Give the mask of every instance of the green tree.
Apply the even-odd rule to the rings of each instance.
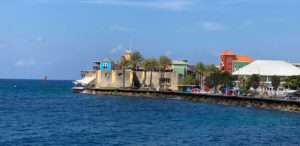
[[[272,76],[271,81],[273,88],[275,91],[275,97],[276,97],[278,86],[279,88],[280,82],[280,77],[276,76]]]
[[[154,58],[148,60],[149,62],[149,68],[151,72],[150,73],[150,85],[152,89],[153,86],[152,80],[153,78],[153,71],[157,69],[158,67],[158,60],[156,59],[152,59]]]
[[[220,74],[220,84],[224,87],[226,87],[225,94],[227,90],[227,89],[229,86],[233,86],[234,77],[229,73],[227,72],[223,72],[221,73]]]
[[[222,85],[229,86],[233,86],[234,77],[229,73],[227,72],[222,72],[220,75],[220,81]]]
[[[220,81],[220,73],[221,73],[217,67],[213,64],[207,64],[205,67],[203,74],[204,85],[209,85],[213,83],[214,82],[218,82],[218,83],[216,86],[216,84],[212,87],[214,87],[218,86]],[[217,78],[213,79],[212,79],[213,77],[211,76],[212,74]],[[215,93],[216,92],[216,88],[214,88]],[[210,83],[205,83],[208,81]],[[205,79],[207,78],[209,77],[209,79]]]
[[[194,77],[190,75],[187,75],[187,76],[180,80],[179,84],[182,85],[195,85],[196,81]]]
[[[172,63],[171,59],[170,59],[166,56],[160,56],[159,60],[158,61],[159,66],[161,74],[160,83],[160,90],[164,90],[165,86],[164,78],[166,69],[172,65]]]
[[[213,88],[213,89],[216,93],[217,89],[216,87],[219,85],[220,85],[222,79],[221,74],[221,73],[218,69],[217,71],[210,73],[210,75],[205,78],[205,85],[209,87],[209,88]]]
[[[250,89],[250,85],[249,84],[250,80],[248,76],[239,76],[238,79],[238,88],[245,90],[249,90]]]
[[[119,64],[120,69],[124,72],[122,73],[123,79],[123,89],[125,86],[125,70],[128,69],[129,69],[130,61],[126,60],[122,60]]]
[[[134,76],[132,82],[132,87],[139,86],[138,84],[137,86],[135,82],[136,78],[136,70],[138,66],[144,59],[141,54],[140,52],[133,52],[131,55],[130,64],[131,62],[133,74]]]
[[[285,80],[285,82],[284,86],[289,88],[296,89],[300,86],[300,76],[289,76],[291,77],[287,77]]]
[[[250,80],[249,76],[239,76],[238,79],[238,88],[241,90],[243,90],[242,93],[246,93],[247,96],[248,91],[250,88],[250,83],[249,85],[250,81]]]
[[[215,65],[211,64],[207,64],[205,67],[204,73],[204,77],[205,75],[206,77],[213,73],[215,73],[219,71],[219,70]]]
[[[144,78],[142,83],[144,87],[146,86],[147,72],[147,71],[151,69],[151,63],[152,59],[145,59],[141,64],[141,65],[143,69],[144,74]]]
[[[256,93],[256,91],[259,86],[260,80],[260,76],[257,74],[252,74],[254,75],[250,76],[249,82],[250,86],[254,88],[255,92],[254,96]]]
[[[205,64],[201,63],[203,62],[199,62],[194,66],[193,70],[196,74],[198,82],[199,80],[201,85],[201,89],[203,92],[204,86],[204,73],[206,68]]]

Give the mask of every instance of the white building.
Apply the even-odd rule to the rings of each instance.
[[[284,61],[276,60],[257,60],[247,65],[232,73],[232,75],[243,76],[241,75],[250,76],[256,74],[260,75],[261,79],[261,85],[265,87],[268,92],[270,90],[272,94],[273,90],[271,83],[271,77],[274,76],[279,76],[281,79],[281,84],[283,84],[284,83],[286,78],[290,76],[299,75],[300,75],[300,68],[297,67],[288,62]],[[288,90],[284,89],[282,88],[284,87],[280,87],[279,90],[283,94],[284,92],[288,92]],[[265,90],[266,89],[261,89],[261,90]]]

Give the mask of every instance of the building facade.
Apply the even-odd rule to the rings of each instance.
[[[234,52],[230,51],[225,51],[220,54],[220,69],[222,72],[226,72],[231,73],[245,66],[254,61],[254,59],[250,57],[243,55],[236,55]]]
[[[220,69],[223,73],[224,72],[232,73],[232,62],[235,60],[237,60],[236,55],[234,52],[229,51],[225,51],[221,53],[220,56]]]
[[[247,65],[251,63],[250,62],[240,61],[235,60],[233,61],[232,62],[232,72],[234,72]]]
[[[173,72],[180,74],[183,78],[184,77],[191,73],[192,71],[192,66],[188,64],[188,61],[186,60],[175,60],[173,61],[172,62],[172,68]]]
[[[131,87],[132,83],[134,80],[134,76],[135,76],[131,70],[126,70],[125,73],[121,70],[97,70],[93,71],[86,71],[83,73],[83,77],[86,78],[93,78],[94,80],[89,83],[87,87],[94,88],[118,88],[127,87],[125,88]],[[137,82],[142,85],[144,84],[144,87],[150,87],[155,90],[159,90],[163,85],[166,90],[178,91],[178,84],[180,77],[181,76],[177,73],[171,72],[165,72],[164,74],[164,78],[161,78],[161,72],[157,72],[157,71],[151,73],[150,71],[146,72],[142,71],[136,71],[136,78]],[[151,77],[152,79],[152,85],[151,82]],[[152,78],[151,76],[152,73]]]

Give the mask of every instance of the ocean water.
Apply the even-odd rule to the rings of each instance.
[[[205,103],[197,103],[188,101],[178,100],[136,97],[97,96],[82,94],[72,94],[71,86],[73,86],[71,81],[48,81],[47,83],[37,80],[0,80],[0,145],[231,145],[300,145],[300,113],[233,106],[229,106]]]

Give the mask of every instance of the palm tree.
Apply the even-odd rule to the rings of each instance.
[[[146,85],[147,71],[149,70],[151,66],[150,67],[151,63],[150,65],[151,61],[151,59],[146,59],[141,63],[142,69],[143,67],[144,76],[143,83],[142,83],[145,88]]]
[[[201,87],[201,91],[203,91],[204,88],[203,87],[204,78],[203,80],[204,76],[204,73],[206,68],[205,64],[201,63],[203,62],[198,62],[194,67],[193,69],[196,74],[197,74],[198,80],[199,81],[200,80]]]
[[[300,76],[289,76],[291,77],[287,77],[285,80],[285,82],[284,86],[285,86],[292,89],[297,89],[297,87],[300,87]]]
[[[166,56],[161,56],[158,61],[160,70],[161,71],[160,86],[160,90],[164,90],[165,83],[164,78],[166,68],[172,65],[172,63],[171,59],[170,59]],[[161,84],[162,82],[162,86]]]
[[[218,68],[213,64],[207,64],[204,69],[203,76],[203,81],[205,85],[206,83],[205,82],[207,77],[211,76],[211,74],[218,73],[220,73]],[[218,74],[213,75],[215,76]]]
[[[207,64],[204,71],[204,76],[208,76],[213,73],[217,72],[220,70],[213,64]]]
[[[152,86],[152,81],[153,75],[152,75],[154,70],[158,68],[158,60],[156,59],[148,59],[149,61],[149,68],[151,72],[150,77],[150,86],[152,90],[153,84]]]
[[[144,59],[141,54],[140,52],[133,52],[131,55],[130,62],[132,66],[133,76],[132,83],[132,87],[136,86],[135,84],[136,76],[135,72],[137,67],[138,67],[138,66]]]
[[[225,86],[226,90],[225,89],[225,94],[226,94],[228,87],[228,86],[232,86],[233,84],[234,79],[232,75],[230,73],[226,72],[222,72],[220,75],[221,85]]]
[[[217,71],[213,72],[208,76],[206,76],[205,81],[205,85],[209,87],[209,88],[213,88],[213,91],[216,92],[217,92],[217,87],[221,82],[222,81],[221,77],[221,73],[218,69]]]
[[[125,86],[125,70],[129,68],[130,62],[127,60],[122,60],[119,65],[120,69],[122,69],[123,73],[122,72],[123,78],[123,89]]]
[[[254,75],[250,76],[249,83],[250,81],[250,86],[254,88],[255,92],[256,95],[256,91],[259,86],[260,80],[260,76],[257,74],[252,74]]]
[[[244,90],[247,96],[247,93],[250,88],[249,82],[250,80],[249,76],[239,76],[238,79],[238,88]]]
[[[277,90],[280,84],[280,77],[276,76],[272,76],[271,80],[273,88],[275,91],[275,99],[276,97]]]
[[[195,78],[193,78],[195,77],[191,75],[187,75],[187,76],[180,80],[179,83],[181,85],[194,85],[196,82]]]

